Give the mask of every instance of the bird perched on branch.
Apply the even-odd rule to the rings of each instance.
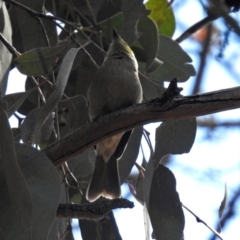
[[[121,38],[115,30],[113,30],[113,39],[108,51],[105,59],[101,67],[97,71],[93,78],[87,93],[87,96],[89,104],[89,115],[92,122],[99,117],[108,114],[117,110],[122,109],[141,102],[142,100],[142,89],[138,75],[138,64],[133,52],[126,42]],[[131,130],[124,133],[117,134],[102,141],[96,145],[96,157],[95,168],[87,190],[86,198],[91,202],[96,200],[101,196],[112,199],[121,197],[121,190],[118,169],[118,160],[124,151],[131,133]]]

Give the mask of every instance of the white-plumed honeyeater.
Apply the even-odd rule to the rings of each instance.
[[[108,114],[117,110],[122,109],[141,102],[142,100],[142,89],[138,75],[138,64],[133,52],[126,42],[113,29],[113,39],[108,51],[105,59],[101,67],[97,71],[91,82],[87,95],[89,103],[89,114],[91,122],[101,116]],[[107,138],[96,145],[96,157],[95,168],[87,190],[86,198],[91,202],[96,200],[101,196],[112,199],[121,197],[121,190],[118,169],[118,160],[121,156],[126,146],[131,133],[131,131],[118,134],[112,137]]]

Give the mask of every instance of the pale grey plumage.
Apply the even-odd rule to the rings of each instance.
[[[142,102],[142,90],[138,75],[138,64],[132,51],[125,41],[114,32],[114,36],[106,57],[102,65],[98,70],[92,81],[88,91],[87,96],[89,103],[89,115],[91,120],[93,120],[100,116],[102,116],[117,110]],[[117,159],[122,155],[115,149],[121,149],[121,153],[125,147],[119,147],[119,141],[122,145],[124,138],[122,133],[107,139],[97,144],[96,149],[97,153],[95,169],[87,191],[87,199],[92,202],[102,195],[103,196],[109,198],[118,198],[121,194],[117,165]],[[127,135],[126,139],[128,140],[130,134]]]

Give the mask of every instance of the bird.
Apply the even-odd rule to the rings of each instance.
[[[142,88],[138,74],[138,63],[132,50],[114,28],[113,30],[113,38],[104,60],[91,81],[90,86],[87,92],[88,108],[89,117],[91,121],[97,120],[100,117],[113,112],[142,102]],[[97,200],[100,196],[111,199],[121,198],[121,186],[118,168],[118,161],[121,157],[124,151],[132,131],[130,130],[105,139],[97,144],[95,145],[96,154],[96,158],[94,170],[86,192],[86,199],[91,202]]]

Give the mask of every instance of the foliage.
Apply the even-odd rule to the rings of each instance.
[[[6,59],[0,66],[0,78],[2,99],[0,99],[0,192],[1,215],[0,220],[0,238],[7,240],[17,239],[21,240],[36,239],[73,239],[68,220],[56,218],[56,210],[59,202],[68,204],[69,200],[79,204],[86,203],[85,197],[86,183],[89,179],[93,170],[94,152],[92,148],[74,157],[58,171],[49,158],[40,151],[54,142],[62,139],[84,125],[89,121],[87,108],[86,93],[92,78],[103,61],[112,37],[112,30],[114,26],[132,48],[139,63],[140,77],[143,89],[144,102],[162,96],[165,90],[164,83],[176,77],[182,82],[187,81],[195,72],[188,54],[174,41],[169,37],[174,33],[175,22],[172,9],[167,7],[167,1],[150,1],[146,5],[140,0],[66,1],[21,0],[17,2],[0,0],[0,23],[0,32],[21,54],[8,51],[4,44],[0,42],[0,59]],[[151,157],[140,169],[137,183],[133,186],[136,199],[147,206],[155,238],[167,240],[179,240],[183,237],[184,217],[178,193],[176,191],[176,181],[172,172],[161,163],[162,158],[169,154],[180,154],[189,152],[194,142],[196,131],[196,119],[187,119],[165,122],[156,130],[156,146],[154,150],[149,142]],[[83,239],[121,239],[113,213],[109,212],[107,221],[97,222],[80,219],[79,224]],[[121,182],[125,182],[138,156],[142,136],[148,138],[143,128],[139,127],[134,130],[127,148],[119,163]],[[26,76],[25,92],[5,95],[9,70],[15,67]],[[17,111],[26,117],[19,128],[12,131],[6,119]],[[5,2],[10,3],[7,11]],[[25,144],[18,144],[20,138]],[[153,5],[159,2],[159,6]],[[165,19],[171,19],[167,23]]]

